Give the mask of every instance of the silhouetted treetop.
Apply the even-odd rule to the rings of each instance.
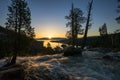
[[[64,18],[68,20],[68,24],[67,22],[66,27],[69,27],[70,28],[69,32],[68,30],[66,34],[67,38],[69,38],[69,41],[72,46],[77,46],[77,42],[78,34],[82,34],[83,33],[82,24],[83,23],[85,22],[85,16],[84,18],[82,10],[78,8],[74,8],[74,5],[72,4],[70,12],[68,16],[64,16],[66,17]]]
[[[100,35],[103,36],[108,34],[107,31],[107,26],[105,22],[102,26],[102,27],[99,28]]]
[[[14,40],[14,44],[13,45],[14,49],[13,54],[14,54],[11,59],[9,63],[7,64],[15,64],[16,62],[17,55],[21,53],[21,51],[24,51],[29,44],[30,40],[31,37],[32,39],[35,35],[34,32],[34,28],[32,28],[31,23],[31,13],[27,3],[25,0],[11,0],[11,2],[12,2],[10,6],[8,6],[8,11],[10,12],[6,15],[8,15],[7,22],[5,24],[7,29],[13,30],[16,34],[15,34],[12,36]]]

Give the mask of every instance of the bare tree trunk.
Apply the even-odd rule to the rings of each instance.
[[[17,54],[13,55],[11,61],[10,60],[10,65],[16,64],[17,55],[15,55]]]
[[[73,12],[74,6],[72,2],[72,13],[71,11],[72,15],[72,27],[71,25],[72,29],[72,45],[74,48],[75,44],[75,38],[74,31],[75,33],[74,26],[74,13]]]
[[[18,29],[18,15],[17,17],[18,13],[18,10],[16,6],[16,8],[15,21],[15,28],[14,41],[14,49],[13,56],[12,56],[10,61],[9,64],[11,65],[16,64],[17,52],[18,52],[17,49],[18,49],[17,46],[18,41],[17,37],[18,33],[17,35]],[[16,5],[17,7],[17,2]]]
[[[89,26],[90,19],[91,13],[92,8],[93,0],[89,3],[88,12],[87,21],[86,25],[85,32],[83,39],[83,43],[81,49],[85,49],[84,48],[86,44],[87,35]]]

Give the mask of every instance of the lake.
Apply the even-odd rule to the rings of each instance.
[[[62,39],[41,39],[37,41],[44,41],[43,46],[46,47],[47,47],[47,44],[50,43],[51,47],[54,48],[57,46],[61,47],[61,46],[63,43],[58,42]]]
[[[51,42],[51,40],[44,40],[44,46],[47,47],[47,44],[50,43],[51,47],[54,48],[57,46],[61,47],[62,43],[58,42]]]

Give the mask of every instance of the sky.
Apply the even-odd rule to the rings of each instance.
[[[65,16],[69,14],[71,8],[71,4],[74,3],[74,7],[80,8],[83,12],[85,17],[86,15],[87,17],[87,12],[88,2],[92,0],[27,0],[28,4],[29,9],[30,7],[31,13],[31,24],[35,29],[36,38],[47,37],[65,37],[66,31],[70,29],[66,28],[67,19],[66,21]],[[92,15],[92,25],[88,32],[88,36],[94,36],[99,35],[99,27],[100,27],[105,23],[107,24],[108,32],[110,33],[116,30],[116,29],[120,29],[120,24],[118,24],[115,20],[115,19],[118,15],[117,11],[116,13],[117,5],[118,5],[117,0],[94,0],[93,4]],[[0,25],[5,27],[4,23],[6,22],[7,15],[8,11],[7,6],[9,6],[11,4],[11,0],[0,0]],[[85,24],[83,24],[83,29],[85,26]],[[82,37],[82,36],[83,35],[79,36]]]

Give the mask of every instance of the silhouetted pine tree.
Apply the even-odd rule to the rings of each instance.
[[[100,29],[99,27],[100,36],[104,36],[108,34],[107,31],[107,26],[105,22]]]
[[[66,17],[64,18],[68,20],[68,24],[67,22],[66,26],[71,28],[69,29],[71,30],[67,31],[66,35],[69,39],[70,40],[70,44],[74,47],[75,46],[77,46],[77,42],[78,34],[82,34],[83,32],[82,25],[81,25],[85,20],[84,16],[83,18],[83,14],[82,10],[81,10],[78,8],[74,8],[74,7],[73,3],[71,7],[70,14],[68,16],[64,16]]]
[[[100,35],[100,42],[101,44],[100,45],[101,47],[110,48],[112,45],[110,36],[112,35],[108,35],[107,28],[107,26],[105,22],[99,29]]]
[[[25,42],[21,40],[23,39],[21,38],[23,38],[22,35],[27,35],[25,36],[33,38],[34,36],[34,28],[32,28],[30,24],[31,24],[31,13],[29,7],[27,6],[27,2],[24,0],[11,0],[12,2],[13,3],[9,6],[8,7],[9,14],[8,12],[7,16],[8,14],[7,22],[4,24],[6,24],[6,28],[12,30],[17,34],[13,35],[14,41],[14,56],[13,54],[11,61],[10,59],[10,64],[14,64],[16,63],[16,59],[17,55],[20,51],[20,49],[21,45],[25,45],[20,43]]]

